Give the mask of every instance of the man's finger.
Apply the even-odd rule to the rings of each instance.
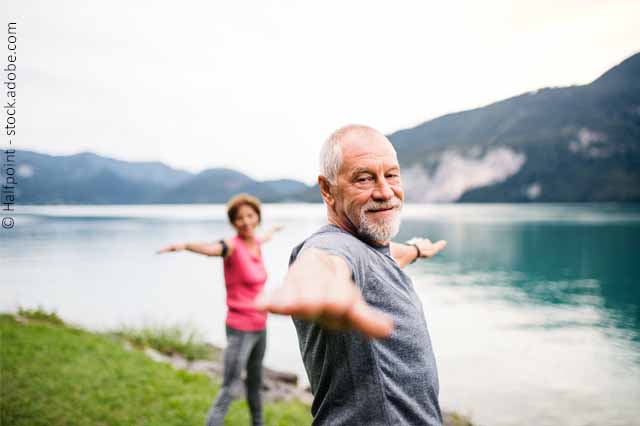
[[[309,285],[303,285],[301,286],[296,286],[295,302],[296,306],[295,310],[295,314],[302,317],[312,319],[320,315],[324,311],[326,310],[327,298],[327,286]]]
[[[393,320],[387,315],[376,309],[374,309],[367,305],[363,299],[361,299],[351,307],[347,312],[348,319],[353,326],[355,328],[367,336],[375,338],[384,338],[389,336],[393,330]]]
[[[260,310],[265,310],[274,313],[284,315],[298,315],[307,316],[320,311],[320,307],[310,307],[308,302],[299,298],[296,290],[293,286],[285,284],[281,286],[269,293],[264,292],[257,297],[254,302],[254,306]]]
[[[285,286],[281,286],[270,292],[263,291],[254,301],[254,306],[258,309],[280,314],[288,314],[289,301],[292,299],[291,290],[286,289]]]
[[[326,297],[323,311],[331,316],[338,317],[345,316],[347,311],[357,302],[362,299],[361,293],[354,284],[345,285],[337,281],[329,281],[325,287]]]
[[[431,257],[435,255],[441,251],[446,247],[447,243],[445,240],[441,240],[431,245],[433,246],[429,249],[427,253],[429,257]]]
[[[265,292],[267,291],[263,289],[257,296],[254,300],[254,305],[256,309],[264,311],[264,310],[268,310],[269,300],[270,302],[269,295]]]
[[[439,252],[445,248],[447,244],[447,241],[445,240],[439,240],[439,241],[434,244],[434,245],[436,249],[436,253]]]

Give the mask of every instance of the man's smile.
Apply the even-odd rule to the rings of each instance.
[[[378,217],[383,218],[392,217],[396,215],[398,210],[398,207],[394,206],[389,207],[372,209],[370,209],[366,210],[365,213],[373,217]]]
[[[378,213],[379,212],[383,212],[391,210],[393,210],[397,207],[393,206],[391,207],[385,208],[373,209],[369,209],[368,212]]]

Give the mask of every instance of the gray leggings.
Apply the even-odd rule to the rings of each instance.
[[[223,383],[218,395],[210,409],[206,421],[206,426],[223,426],[224,418],[232,401],[242,396],[242,382],[241,378],[243,369],[246,364],[246,396],[251,413],[253,426],[263,426],[262,403],[260,390],[262,382],[262,364],[266,347],[266,330],[251,332],[239,330],[226,326],[227,346],[224,352],[224,374]]]

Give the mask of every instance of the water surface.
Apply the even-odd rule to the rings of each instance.
[[[432,260],[418,262],[407,269],[424,304],[439,367],[442,406],[471,416],[477,423],[489,425],[640,425],[640,207],[632,205],[526,205],[406,205],[399,241],[416,235],[449,240],[447,250]],[[56,310],[65,319],[93,329],[108,329],[123,324],[141,324],[145,322],[191,322],[198,326],[213,343],[224,344],[225,303],[221,261],[190,253],[154,254],[155,250],[170,243],[185,241],[213,241],[233,233],[225,221],[224,206],[63,206],[19,207],[14,230],[0,232],[0,267],[2,272],[0,310],[13,310],[19,305],[29,307],[39,305]],[[284,224],[287,228],[263,249],[269,276],[268,286],[277,286],[285,274],[290,249],[324,223],[323,207],[315,204],[265,205],[265,225]],[[267,365],[304,374],[293,326],[289,318],[270,315]]]

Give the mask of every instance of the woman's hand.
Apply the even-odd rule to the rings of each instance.
[[[277,225],[268,229],[264,234],[259,237],[260,241],[263,243],[270,241],[275,233],[278,232],[282,231],[285,227],[281,225]]]
[[[161,254],[170,252],[174,252],[181,251],[186,249],[186,244],[182,243],[178,243],[180,244],[174,244],[161,249],[156,252],[157,254]]]

